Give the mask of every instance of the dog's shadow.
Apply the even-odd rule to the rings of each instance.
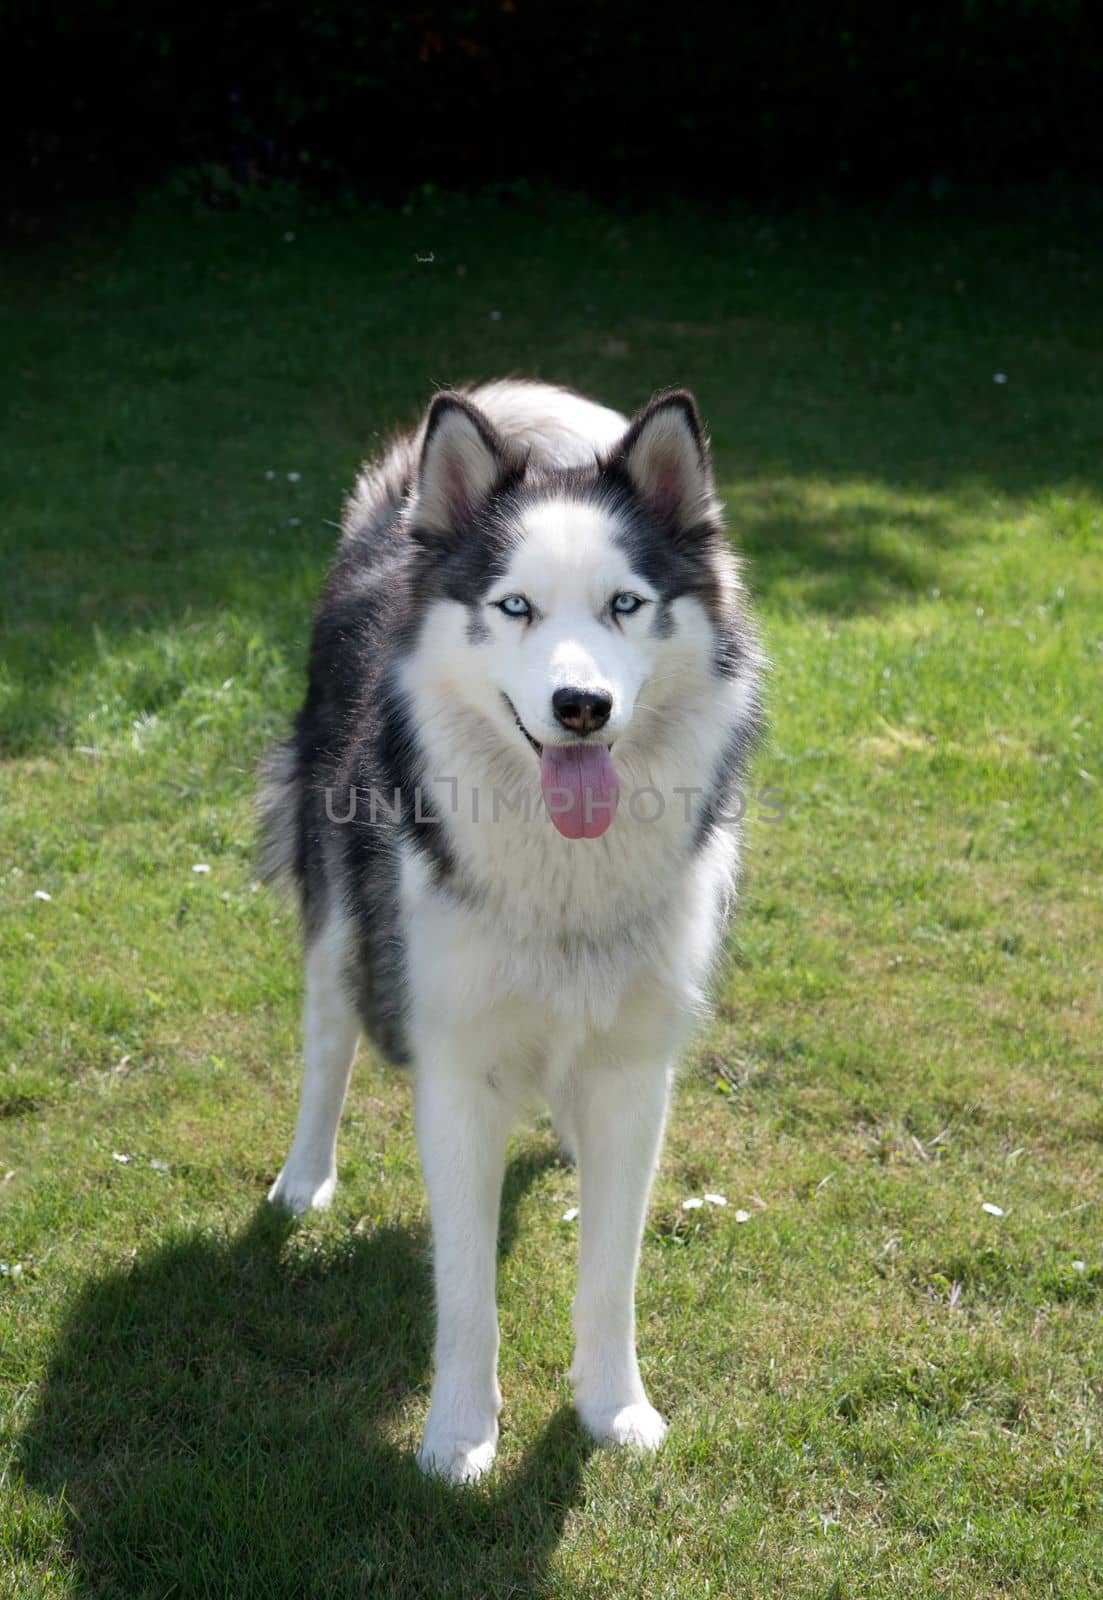
[[[579,1497],[588,1444],[568,1408],[561,1408],[513,1472],[498,1468],[486,1483],[467,1491],[421,1477],[408,1450],[393,1443],[394,1425],[428,1377],[431,1350],[432,1300],[427,1243],[421,1234],[387,1225],[351,1238],[343,1255],[313,1253],[285,1216],[265,1207],[239,1236],[193,1233],[91,1283],[68,1313],[40,1398],[18,1449],[27,1485],[61,1499],[65,1520],[63,1538],[79,1594],[142,1596],[510,1595],[541,1590],[567,1514]],[[516,1203],[544,1160],[528,1156],[511,1166],[504,1193],[502,1249],[511,1247]]]

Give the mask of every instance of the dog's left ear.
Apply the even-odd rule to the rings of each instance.
[[[658,395],[636,415],[609,465],[624,472],[640,495],[650,506],[662,522],[674,531],[686,531],[714,521],[718,510],[708,446],[694,398],[687,390],[674,390]]]

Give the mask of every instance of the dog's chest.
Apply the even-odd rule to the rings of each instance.
[[[502,1008],[519,1008],[518,1025],[529,1027],[579,1020],[598,1030],[613,1026],[626,995],[643,982],[667,993],[673,1005],[698,1006],[720,929],[732,864],[726,852],[676,857],[656,833],[645,831],[646,849],[632,849],[630,834],[613,848],[612,831],[601,840],[569,843],[558,838],[545,820],[497,834],[503,848],[484,856],[463,852],[454,881],[439,881],[425,856],[407,848],[402,865],[402,906],[410,992],[417,1001],[459,1021]],[[566,863],[558,844],[572,852]]]

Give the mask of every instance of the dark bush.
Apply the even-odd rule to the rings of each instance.
[[[745,198],[894,192],[907,185],[1023,184],[1055,176],[1098,178],[1103,136],[1099,71],[1102,8],[1090,0],[959,0],[948,4],[798,3],[648,6],[623,0],[468,0],[468,4],[314,4],[272,0],[210,12],[200,5],[8,0],[5,55],[27,97],[22,129],[8,145],[23,203],[113,183],[132,187],[183,166],[222,168],[236,185],[278,178],[389,199],[422,182],[461,186],[529,178],[614,196],[647,197],[660,190]]]

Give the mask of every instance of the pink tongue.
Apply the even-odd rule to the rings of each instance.
[[[564,747],[545,746],[540,767],[541,788],[548,813],[559,832],[568,839],[597,838],[611,825],[619,797],[619,783],[608,749],[603,745],[576,744]]]

